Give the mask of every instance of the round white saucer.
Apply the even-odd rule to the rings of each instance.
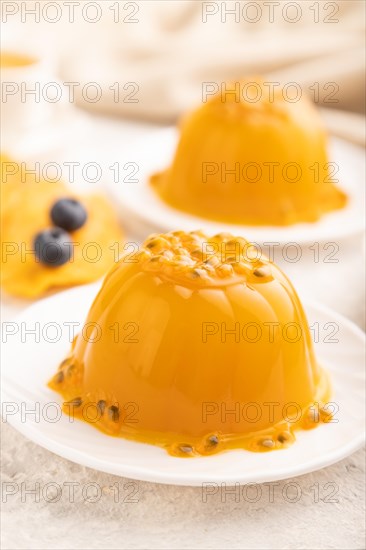
[[[176,146],[178,136],[176,128],[165,128],[139,141],[138,147],[123,150],[123,158],[129,160],[130,166],[126,169],[124,181],[115,182],[111,177],[106,183],[111,194],[118,203],[125,226],[142,237],[151,232],[162,232],[174,230],[189,230],[202,229],[212,234],[224,231],[243,236],[252,242],[261,244],[268,241],[282,243],[295,242],[299,244],[332,241],[337,241],[363,232],[365,225],[365,187],[364,183],[365,165],[364,152],[362,148],[337,138],[330,138],[330,160],[336,163],[339,170],[335,176],[339,181],[339,185],[347,194],[349,198],[348,204],[344,209],[324,215],[317,223],[301,223],[286,227],[270,226],[247,226],[217,222],[191,215],[171,207],[160,199],[149,184],[149,175],[166,168],[171,162]]]
[[[339,422],[322,425],[313,430],[297,432],[297,441],[288,449],[266,453],[254,453],[242,450],[237,450],[202,458],[182,459],[170,456],[162,448],[107,436],[86,423],[75,421],[60,413],[61,397],[47,388],[46,384],[70,348],[70,323],[76,323],[76,333],[81,328],[92,301],[99,287],[99,283],[69,290],[38,302],[27,309],[13,323],[3,323],[2,409],[3,421],[7,421],[28,438],[51,451],[74,462],[106,472],[135,479],[162,483],[184,485],[200,485],[204,483],[224,483],[228,485],[272,481],[299,475],[325,467],[347,456],[362,446],[364,439],[365,411],[364,402],[364,334],[352,323],[332,311],[315,304],[305,306],[310,324],[318,323],[319,330],[315,350],[320,363],[330,372],[334,393],[332,400],[337,410],[334,419]],[[31,329],[37,333],[26,334]]]

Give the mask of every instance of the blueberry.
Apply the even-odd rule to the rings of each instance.
[[[57,201],[53,206],[50,213],[51,221],[58,227],[60,227],[68,231],[73,231],[79,229],[84,225],[87,218],[87,213],[83,205],[77,200],[70,198],[65,198]]]
[[[34,240],[34,249],[36,257],[40,262],[49,266],[60,266],[69,261],[72,255],[72,238],[67,232],[60,228],[50,228],[52,229],[47,229],[37,234]]]

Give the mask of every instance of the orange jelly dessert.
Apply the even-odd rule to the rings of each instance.
[[[2,154],[1,159],[1,272],[0,281],[2,289],[9,294],[25,298],[37,298],[48,291],[91,282],[103,276],[115,262],[115,245],[122,237],[122,231],[113,208],[102,195],[77,195],[67,188],[61,181],[52,182],[29,172],[23,177],[20,169],[21,163],[17,163]]]
[[[20,54],[13,52],[9,52],[3,51],[0,55],[0,66],[3,68],[21,68],[29,66],[37,62],[37,59],[29,56],[25,54]]]
[[[324,213],[344,207],[347,196],[334,185],[332,174],[336,174],[336,166],[328,161],[327,150],[327,136],[319,116],[311,101],[304,96],[297,101],[293,101],[286,89],[275,87],[272,93],[264,81],[255,78],[255,81],[244,81],[229,85],[183,119],[180,130],[180,137],[171,166],[151,177],[151,184],[159,196],[168,204],[178,209],[201,217],[228,223],[255,225],[288,225],[300,222],[316,222]]]
[[[63,411],[90,423],[106,434],[162,446],[172,455],[183,457],[205,455],[236,448],[265,451],[286,447],[294,441],[295,430],[313,428],[320,422],[329,420],[325,406],[330,394],[328,377],[316,360],[304,311],[292,285],[278,267],[259,255],[246,240],[225,233],[210,237],[199,231],[152,235],[134,256],[124,256],[110,271],[90,310],[83,330],[74,340],[71,351],[49,383],[49,387],[63,395]]]

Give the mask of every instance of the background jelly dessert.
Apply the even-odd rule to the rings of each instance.
[[[75,339],[70,353],[48,385],[65,397],[64,411],[87,421],[109,435],[120,436],[163,446],[173,455],[188,456],[207,454],[231,448],[244,448],[260,452],[280,448],[293,442],[295,429],[313,427],[328,415],[321,405],[330,396],[327,376],[317,363],[303,309],[292,285],[278,267],[264,258],[244,239],[225,234],[208,237],[200,231],[188,233],[178,231],[149,237],[136,254],[124,256],[109,273],[89,312],[84,329]]]
[[[22,67],[31,65],[37,62],[37,59],[33,58],[26,54],[22,54],[6,51],[0,52],[0,66],[4,68],[15,67]]]
[[[38,180],[36,175],[28,172],[22,182],[20,164],[2,155],[1,160],[1,275],[0,280],[2,288],[8,293],[19,297],[32,298],[39,297],[47,291],[93,281],[104,275],[116,260],[116,245],[123,236],[117,217],[111,205],[102,195],[83,195],[78,197],[61,182],[52,182],[42,179]],[[60,253],[55,262],[47,261],[47,257],[52,261],[52,250]],[[72,204],[75,208],[71,213],[73,217],[74,225],[70,224],[69,217]]]
[[[231,223],[255,225],[285,225],[301,222],[315,222],[326,212],[343,207],[346,202],[346,195],[334,186],[332,174],[337,172],[336,167],[328,162],[327,149],[327,137],[318,113],[310,101],[304,96],[293,102],[293,92],[276,86],[272,92],[261,79],[256,79],[223,85],[222,91],[184,118],[181,124],[179,140],[172,164],[165,170],[150,177],[152,186],[164,201],[178,209],[206,218]],[[236,90],[235,94],[225,90]]]

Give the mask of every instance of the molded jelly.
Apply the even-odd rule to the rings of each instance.
[[[69,356],[63,361],[49,385],[66,399],[64,411],[90,423],[107,434],[159,445],[175,456],[187,457],[210,454],[233,448],[267,451],[286,447],[294,441],[294,432],[301,428],[308,429],[329,418],[324,404],[329,397],[329,378],[316,361],[305,314],[295,290],[282,272],[243,238],[235,238],[226,233],[210,237],[199,231],[188,233],[179,231],[161,235],[151,235],[135,255],[127,254],[110,271],[90,310],[83,330],[75,339]]]
[[[327,136],[317,111],[309,99],[304,96],[293,102],[293,91],[275,87],[273,92],[261,79],[254,79],[226,85],[221,91],[182,120],[179,140],[171,166],[151,177],[151,185],[158,195],[168,204],[182,211],[205,218],[235,224],[283,226],[303,222],[316,222],[324,213],[341,208],[346,204],[346,195],[334,185],[333,176],[336,172],[336,165],[328,162],[327,149]]]

